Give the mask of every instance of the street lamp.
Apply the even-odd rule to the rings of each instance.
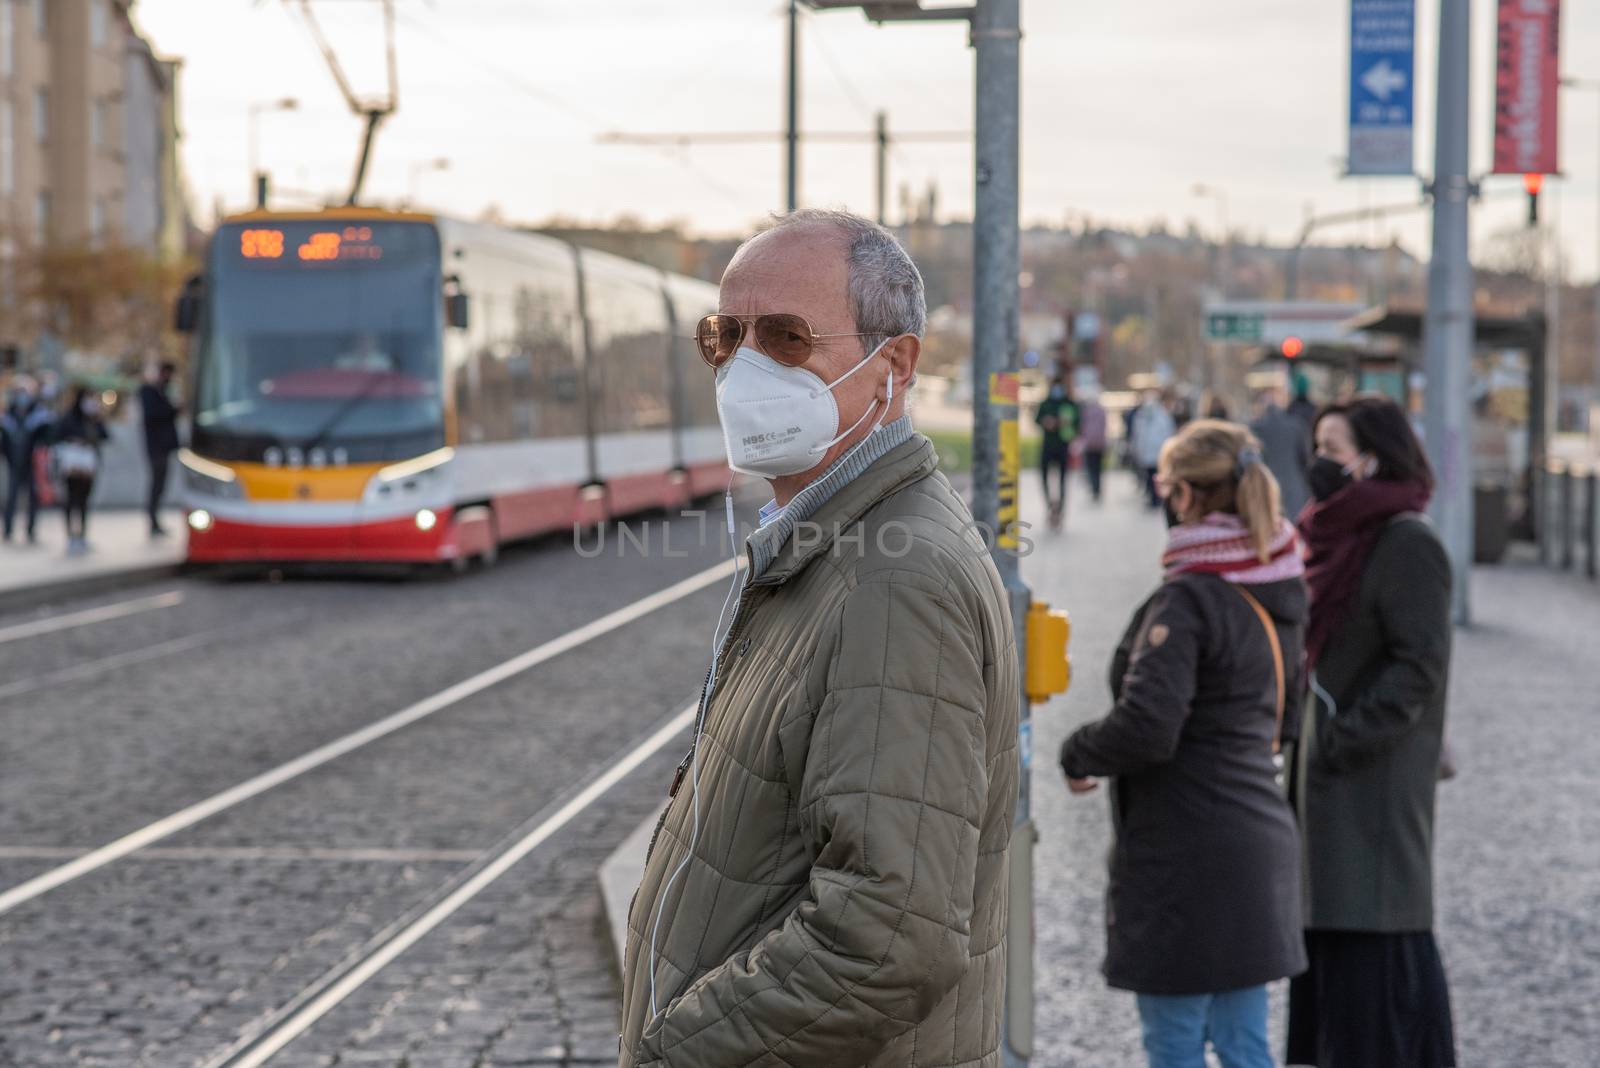
[[[1596,439],[1596,428],[1593,424],[1594,418],[1593,413],[1600,412],[1600,261],[1596,261],[1596,280],[1594,285],[1595,345],[1592,388],[1592,394],[1590,400],[1591,424],[1589,428],[1591,438]],[[1572,77],[1562,77],[1559,84],[1564,88],[1596,92],[1600,100],[1600,79],[1588,79]]]
[[[1231,236],[1227,198],[1226,193],[1220,188],[1202,183],[1195,183],[1190,191],[1194,197],[1213,198],[1217,203],[1221,237],[1219,243],[1219,272],[1221,276],[1218,297],[1225,297],[1228,285],[1231,263]]]
[[[435,159],[414,162],[410,165],[408,179],[408,192],[406,203],[409,208],[416,200],[418,182],[421,175],[425,173],[448,170],[451,166],[450,159],[443,157],[433,158]]]
[[[252,102],[247,109],[248,162],[252,185],[252,196],[257,200],[257,207],[265,208],[265,190],[258,159],[258,128],[260,115],[265,112],[297,111],[299,104],[295,97],[285,97],[271,101]]]

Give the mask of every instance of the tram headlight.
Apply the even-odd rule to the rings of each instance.
[[[417,511],[414,518],[415,524],[419,531],[426,532],[430,531],[436,526],[438,519],[437,514],[431,509],[424,508]]]
[[[205,459],[186,448],[179,450],[178,455],[185,489],[198,496],[232,499],[240,499],[244,494],[234,471],[230,467]]]
[[[445,447],[418,457],[381,468],[370,478],[365,490],[365,500],[369,503],[380,503],[413,494],[432,493],[443,486],[450,462],[455,454],[453,448]]]
[[[212,528],[214,521],[212,515],[204,509],[194,509],[188,515],[188,523],[192,530],[199,533],[204,533]]]

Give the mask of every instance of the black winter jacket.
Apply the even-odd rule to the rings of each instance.
[[[1268,637],[1258,616],[1233,584],[1214,575],[1186,574],[1167,581],[1137,612],[1112,663],[1111,685],[1116,704],[1108,715],[1075,731],[1061,747],[1061,769],[1071,777],[1109,776],[1114,831],[1106,914],[1108,948],[1104,969],[1109,985],[1142,993],[1175,995],[1220,992],[1296,975],[1306,967],[1302,936],[1299,841],[1292,810],[1278,781],[1272,746],[1276,725],[1277,678]],[[1285,663],[1288,704],[1282,726],[1285,750],[1291,747],[1299,717],[1300,668],[1307,597],[1303,582],[1296,579],[1249,587],[1276,624]]]

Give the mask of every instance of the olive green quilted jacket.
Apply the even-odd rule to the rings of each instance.
[[[1018,669],[1006,593],[964,505],[936,468],[932,444],[917,434],[837,490],[741,591],[739,608],[723,647],[699,745],[700,828],[687,867],[662,894],[689,852],[693,805],[687,776],[682,778],[657,829],[629,917],[620,1064],[721,1068],[745,1066],[998,1066],[1005,957],[1007,853],[1018,786]],[[651,1011],[652,958],[659,1012]]]

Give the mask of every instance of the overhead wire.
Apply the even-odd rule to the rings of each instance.
[[[480,51],[470,49],[454,41],[431,24],[412,15],[396,12],[397,20],[428,36],[431,41],[470,60],[474,68],[492,76],[508,87],[543,102],[594,129],[614,129],[618,126],[597,113],[492,62],[485,60]],[[662,156],[688,171],[708,188],[722,196],[744,199],[749,193],[733,189],[684,156],[683,152],[668,148],[651,150],[652,155]]]
[[[827,42],[826,35],[817,29],[823,24],[814,14],[808,13],[806,21],[810,36],[817,50],[847,98],[860,114],[870,123],[875,123],[878,109],[872,108],[846,75]]]

